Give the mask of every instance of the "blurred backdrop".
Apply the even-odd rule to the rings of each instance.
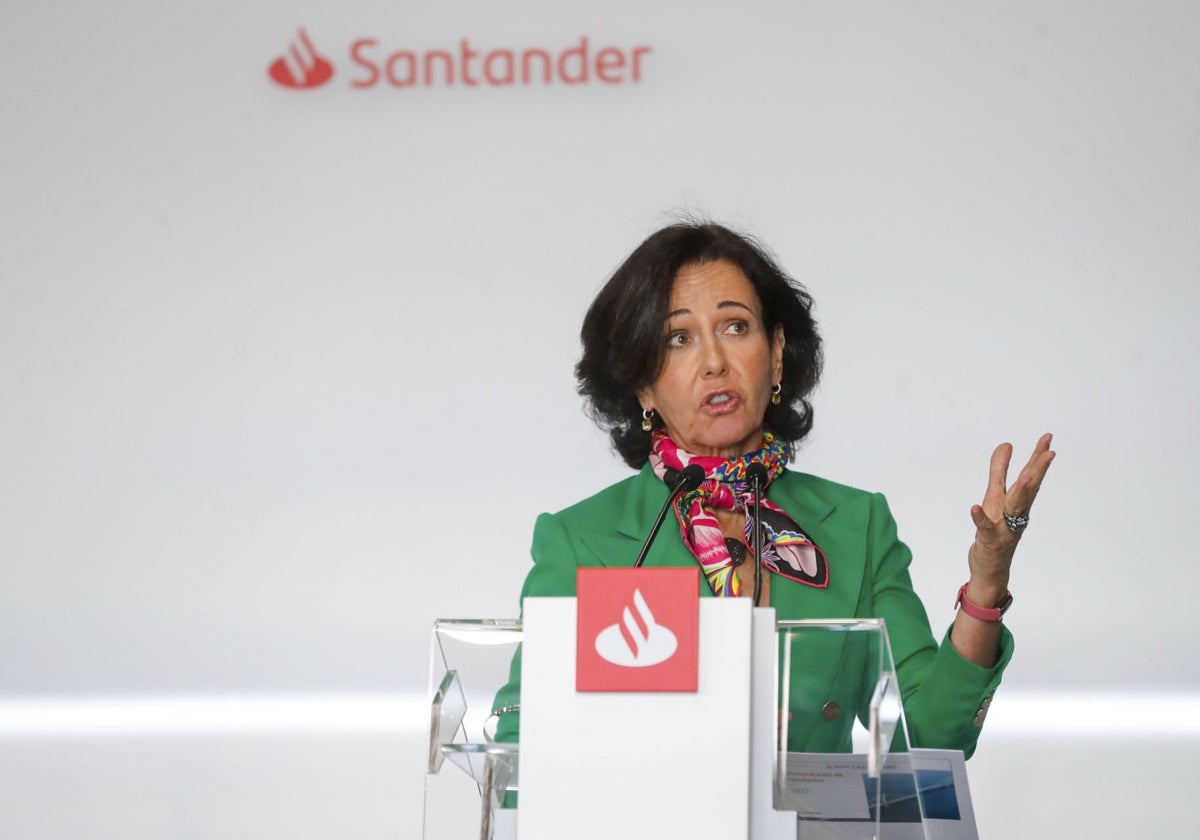
[[[1016,654],[970,772],[982,836],[1162,833],[1185,822],[1185,761],[1200,737],[1192,593],[1200,583],[1188,536],[1196,503],[1197,343],[1190,325],[1200,302],[1200,8],[1188,2],[625,2],[141,2],[4,4],[0,43],[3,175],[0,224],[0,836],[40,838],[410,837],[419,835],[429,627],[435,617],[515,617],[533,520],[628,474],[582,412],[572,374],[582,313],[611,271],[644,236],[683,213],[701,214],[757,234],[815,295],[828,358],[811,435],[794,467],[886,494],[915,559],[914,581],[937,628],[949,622],[992,446],[1011,439],[1022,460],[1042,431],[1054,431],[1059,452],[1014,568]],[[1137,813],[1097,798],[1118,791]],[[1134,780],[1132,763],[1161,771]]]

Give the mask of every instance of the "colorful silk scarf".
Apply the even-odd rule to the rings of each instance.
[[[791,446],[768,431],[764,431],[762,448],[733,459],[693,455],[681,449],[662,431],[655,431],[649,463],[661,480],[668,469],[681,470],[692,463],[704,468],[705,480],[697,490],[683,494],[676,500],[675,509],[683,541],[698,561],[713,593],[718,596],[738,596],[741,591],[741,584],[723,534],[711,509],[740,510],[746,514],[744,530],[746,545],[753,547],[753,492],[746,478],[746,468],[753,462],[761,462],[768,470],[768,486],[791,459]],[[826,559],[822,551],[784,510],[763,495],[760,519],[763,533],[762,565],[771,572],[814,588],[827,588],[829,575]]]

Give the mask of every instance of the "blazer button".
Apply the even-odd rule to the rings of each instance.
[[[838,703],[834,701],[829,701],[821,708],[821,716],[824,721],[831,722],[837,719],[840,715],[840,707]]]
[[[975,717],[973,723],[975,727],[982,727],[986,718],[995,693],[988,695],[983,699]]]

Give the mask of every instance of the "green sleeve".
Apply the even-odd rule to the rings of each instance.
[[[535,525],[531,553],[534,565],[526,577],[521,593],[522,605],[526,597],[574,596],[576,589],[576,572],[578,565],[574,549],[561,522],[554,515],[543,513],[538,518]],[[493,711],[519,705],[520,699],[521,650],[519,646],[510,665],[509,682],[499,690],[493,704]],[[519,732],[519,711],[511,711],[500,715],[497,724],[496,741],[517,743]]]
[[[874,615],[885,619],[902,694],[906,720],[913,747],[961,749],[968,757],[974,752],[988,704],[1013,653],[1013,639],[1007,628],[1003,629],[997,665],[985,669],[966,660],[953,648],[948,631],[941,645],[936,645],[924,607],[913,589],[909,572],[912,554],[898,538],[896,525],[883,495],[873,495],[867,546],[874,569],[871,583]]]

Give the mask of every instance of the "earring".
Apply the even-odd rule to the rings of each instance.
[[[774,405],[779,405],[781,402],[781,395],[782,387],[781,383],[777,383],[772,387],[770,402]]]
[[[652,430],[653,426],[654,409],[643,409],[641,426],[643,430],[648,432]]]

